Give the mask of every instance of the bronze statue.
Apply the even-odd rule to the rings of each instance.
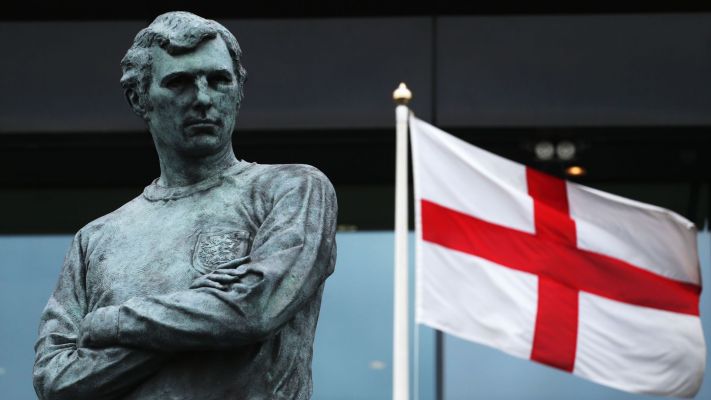
[[[34,383],[39,399],[203,399],[309,399],[312,393],[311,374],[312,347],[325,279],[333,272],[336,258],[335,231],[337,207],[333,186],[318,169],[304,165],[261,165],[236,159],[231,140],[247,74],[241,64],[241,50],[234,36],[218,23],[184,12],[172,12],[157,17],[147,28],[139,32],[123,60],[121,82],[132,109],[147,122],[159,156],[161,173],[140,195],[117,210],[86,225],[74,237],[56,287],[42,315],[36,349]]]

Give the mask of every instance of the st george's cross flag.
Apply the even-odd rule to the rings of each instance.
[[[694,224],[674,212],[555,178],[471,145],[414,117],[410,117],[417,216],[416,295],[416,320],[447,333],[502,350],[507,353],[564,370],[591,381],[630,392],[692,398],[698,391],[704,374],[706,349],[699,315],[700,273]]]

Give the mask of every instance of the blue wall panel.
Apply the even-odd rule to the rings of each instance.
[[[392,253],[393,237],[391,232],[371,232],[367,233],[339,233],[338,238],[338,261],[335,273],[327,282],[314,352],[314,400],[362,399],[367,400],[389,399],[391,395],[392,285]],[[26,236],[0,237],[0,398],[14,400],[35,399],[31,378],[33,351],[39,315],[52,290],[71,236]],[[486,399],[636,399],[645,398],[602,387],[562,372],[512,357],[486,347],[447,336],[445,343],[445,393],[448,400],[477,398]],[[420,352],[419,387],[421,400],[434,399],[434,336],[431,328],[419,327]],[[699,239],[704,282],[711,280],[711,237],[706,231]],[[701,314],[708,343],[711,330],[711,296],[707,289],[702,296]],[[697,398],[708,398],[711,392],[707,381]]]

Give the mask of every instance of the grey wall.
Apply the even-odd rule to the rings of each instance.
[[[247,94],[239,126],[246,129],[323,128],[362,128],[392,126],[394,118],[392,92],[400,81],[406,81],[417,94],[419,108],[429,111],[431,98],[431,22],[425,18],[383,18],[379,19],[329,19],[323,20],[227,21],[226,25],[238,38],[245,52],[244,58],[248,72]]]
[[[701,125],[711,123],[711,14],[693,15],[556,16],[552,17],[446,18],[441,21],[438,37],[438,114],[440,123],[452,126],[489,125],[498,126],[583,125],[587,126],[624,125]]]
[[[263,129],[341,127],[361,128],[389,126],[393,118],[391,93],[401,79],[407,81],[417,93],[419,105],[428,110],[431,93],[430,76],[431,22],[424,18],[391,18],[385,19],[266,20],[222,21],[237,37],[244,50],[244,60],[249,76],[238,128]],[[0,132],[21,132],[126,131],[143,129],[142,122],[132,114],[125,103],[118,81],[120,77],[119,62],[135,35],[145,24],[137,22],[0,23],[0,45],[11,57],[3,57],[0,67],[0,85],[4,93],[0,98]]]
[[[119,63],[124,51],[130,46],[133,36],[144,24],[137,22],[97,22],[7,23],[0,23],[0,47],[2,54],[0,67],[0,132],[91,131],[132,130],[142,129],[142,122],[133,116],[125,101],[119,84],[120,72]]]
[[[387,18],[260,20],[222,21],[236,34],[245,52],[244,60],[249,72],[247,95],[238,126],[243,129],[373,128],[392,126],[391,92],[399,81],[406,80],[416,94],[413,107],[420,117],[430,120],[434,108],[438,124],[449,126],[510,126],[711,125],[711,14],[656,14],[646,15],[441,17],[434,20],[425,17]],[[139,21],[119,22],[0,22],[0,88],[0,132],[89,132],[142,130],[142,123],[127,110],[119,85],[119,62],[136,32],[146,23]]]

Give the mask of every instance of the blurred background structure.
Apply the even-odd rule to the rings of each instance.
[[[411,107],[418,116],[472,143],[519,162],[600,189],[674,210],[705,228],[711,207],[711,4],[648,4],[636,8],[622,4],[515,5],[498,2],[464,5],[444,0],[426,6],[404,1],[329,2],[322,0],[200,3],[144,0],[101,4],[82,0],[71,4],[25,1],[0,13],[0,297],[0,398],[33,399],[30,373],[39,312],[49,296],[71,235],[85,224],[132,199],[159,174],[158,159],[147,131],[125,102],[119,83],[119,62],[137,32],[162,12],[181,8],[221,22],[233,32],[241,44],[249,76],[234,142],[237,157],[262,163],[308,163],[324,171],[336,186],[340,205],[339,262],[327,288],[315,351],[315,399],[386,399],[390,396],[392,237],[394,194],[394,109],[390,92],[403,80],[415,93]],[[445,398],[631,398],[610,389],[601,389],[579,379],[447,337],[445,342]],[[433,332],[421,327],[420,398],[434,399]],[[710,237],[701,235],[703,271],[708,281]],[[705,292],[701,312],[708,332],[709,298]]]

